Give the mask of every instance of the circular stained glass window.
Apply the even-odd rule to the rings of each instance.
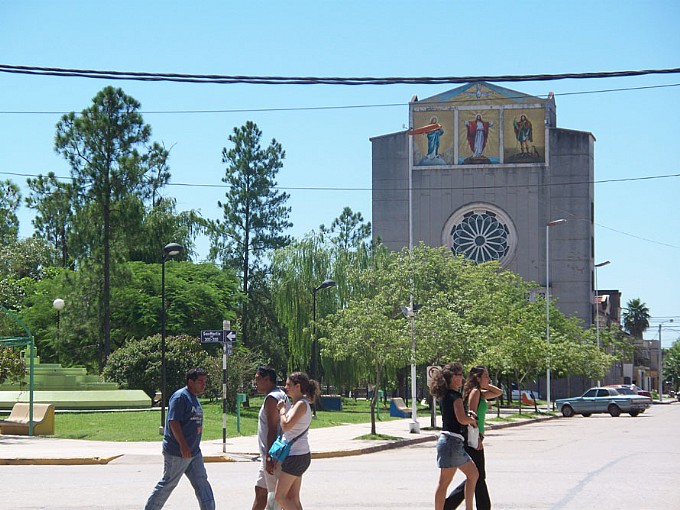
[[[516,240],[512,223],[507,215],[490,204],[474,204],[458,211],[451,216],[444,227],[444,242],[449,245],[454,253],[462,255],[477,263],[486,262],[496,260],[505,265],[512,257]]]

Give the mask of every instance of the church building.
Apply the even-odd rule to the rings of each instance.
[[[430,246],[448,245],[453,251],[477,262],[498,260],[502,266],[543,287],[550,286],[550,295],[563,313],[580,317],[585,326],[593,324],[594,218],[594,137],[590,132],[557,128],[555,100],[552,93],[544,99],[484,82],[474,82],[422,100],[414,97],[409,105],[409,130],[372,137],[372,217],[373,235],[394,251],[422,242]]]

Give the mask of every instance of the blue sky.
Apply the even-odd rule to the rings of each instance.
[[[365,1],[229,2],[127,1],[64,1],[1,0],[0,5],[0,63],[10,65],[195,74],[309,76],[470,76],[680,68],[680,2],[615,0],[555,2]],[[0,73],[0,180],[11,179],[25,189],[26,176],[46,173],[68,176],[68,165],[53,150],[54,127],[63,112],[83,110],[104,85],[119,86],[141,103],[145,121],[153,127],[153,138],[171,149],[172,184],[166,193],[177,198],[180,209],[198,209],[206,218],[219,218],[217,203],[225,194],[221,188],[181,186],[185,184],[220,185],[224,170],[220,155],[231,129],[253,119],[262,130],[266,142],[276,137],[287,153],[278,183],[290,194],[295,238],[330,222],[347,206],[371,219],[371,137],[401,130],[408,121],[408,100],[413,96],[428,97],[458,86],[426,85],[361,86],[241,85],[206,85],[94,80],[82,78],[41,77]],[[680,74],[631,78],[505,83],[501,86],[544,97],[550,90],[556,93],[558,127],[592,132],[595,136],[595,181],[679,174],[677,155],[680,108]],[[638,297],[648,304],[653,318],[646,338],[657,339],[659,321],[676,319],[663,325],[664,347],[680,336],[680,245],[680,177],[596,183],[596,262],[612,261],[597,274],[600,289],[621,289],[623,302]],[[22,237],[32,234],[30,210],[21,210]],[[206,240],[197,245],[202,258],[208,253]],[[351,107],[355,108],[296,110],[296,108]]]

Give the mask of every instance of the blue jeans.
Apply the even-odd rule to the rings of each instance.
[[[154,489],[145,506],[145,510],[157,510],[162,508],[172,492],[177,485],[182,475],[185,474],[193,487],[201,510],[215,510],[215,501],[211,486],[208,481],[203,459],[201,453],[191,458],[186,458],[170,455],[164,453],[164,471],[162,479],[158,482]]]

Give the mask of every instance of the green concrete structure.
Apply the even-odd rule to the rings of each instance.
[[[49,403],[54,404],[56,410],[91,409],[120,409],[149,408],[153,405],[150,398],[143,390],[120,390],[116,383],[101,381],[97,375],[88,375],[85,368],[79,367],[64,368],[60,364],[40,363],[40,357],[34,354],[33,367],[33,399],[35,403]],[[11,409],[16,402],[28,402],[30,397],[29,392],[29,379],[28,375],[20,382],[6,382],[0,385],[0,410]],[[28,366],[28,352],[25,355]]]

